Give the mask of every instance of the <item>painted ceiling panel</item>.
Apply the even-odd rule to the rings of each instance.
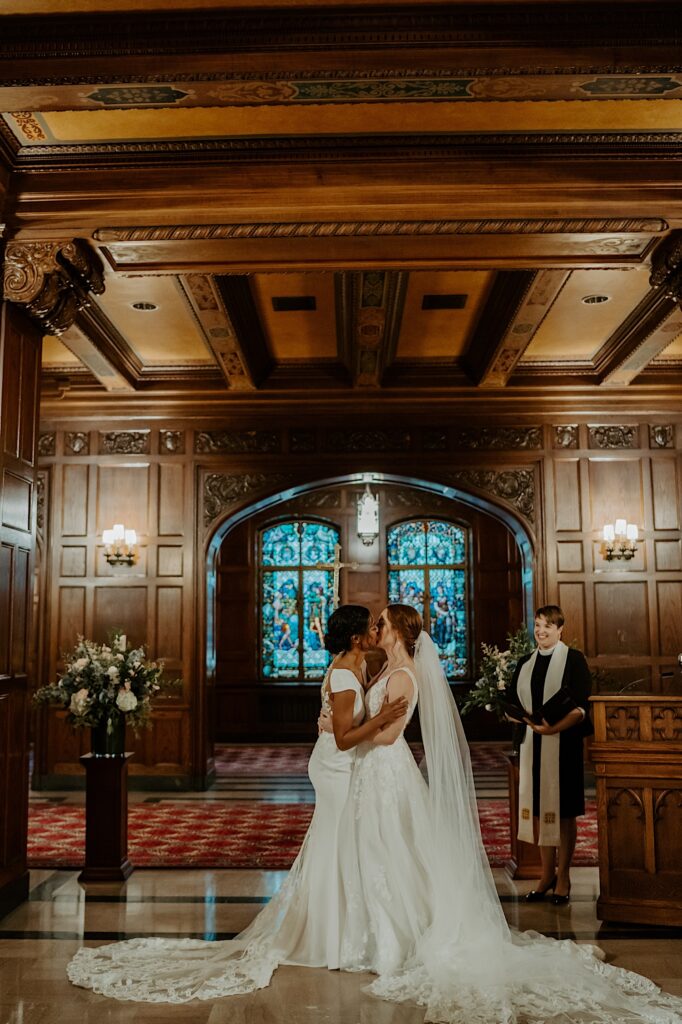
[[[488,292],[494,272],[455,272],[435,271],[431,272],[414,272],[410,274],[397,353],[397,358],[421,359],[456,357],[462,354],[474,323]],[[421,309],[424,295],[444,296],[453,295],[467,295],[464,309]]]
[[[271,352],[276,361],[330,358],[336,358],[337,352],[334,287],[334,277],[333,273],[295,274],[258,274],[251,279],[251,289]],[[311,296],[315,299],[315,310],[300,310],[275,312],[272,301],[273,297],[296,297]]]
[[[126,277],[109,273],[106,277],[106,291],[95,300],[145,365],[211,365],[214,361],[201,331],[175,278],[167,276],[147,277]],[[132,308],[134,303],[149,303],[158,307],[151,311],[142,311]]]
[[[3,115],[22,145],[69,144],[127,141],[216,138],[236,136],[250,136],[366,133],[370,125],[372,132],[404,133],[406,124],[421,132],[466,132],[647,131],[682,131],[682,99],[649,99],[643,100],[626,99],[579,102],[565,100],[543,101],[458,101],[380,103],[346,102],[297,104],[293,105],[134,109],[66,110]]]
[[[590,360],[649,290],[649,271],[644,268],[635,270],[578,270],[573,272],[527,349],[522,362]],[[584,299],[593,296],[606,296],[608,301],[585,303]]]

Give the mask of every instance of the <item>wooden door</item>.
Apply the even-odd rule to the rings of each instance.
[[[36,444],[41,335],[15,307],[3,304],[0,324],[0,915],[27,897],[28,877],[26,853],[28,801],[28,741],[27,724],[32,642],[31,637],[31,616],[36,514]]]

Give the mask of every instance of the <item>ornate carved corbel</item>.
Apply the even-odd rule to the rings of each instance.
[[[679,303],[682,303],[682,231],[671,232],[666,240],[657,247],[652,256],[652,269],[650,277],[650,285],[656,289],[662,288],[665,294]]]
[[[50,334],[60,335],[72,325],[79,311],[87,305],[89,293],[102,294],[104,290],[104,266],[96,252],[82,238],[69,240],[9,242],[5,249],[4,298],[19,305]]]

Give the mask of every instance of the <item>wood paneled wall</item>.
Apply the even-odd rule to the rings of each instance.
[[[41,448],[55,456],[43,460],[45,507],[42,546],[46,553],[40,568],[49,578],[43,607],[44,653],[42,668],[43,682],[56,677],[61,666],[61,655],[72,647],[79,634],[103,642],[113,629],[121,629],[133,644],[145,644],[150,658],[163,659],[168,679],[183,679],[182,687],[169,689],[157,702],[153,728],[127,737],[127,747],[137,753],[130,767],[131,776],[153,774],[157,785],[186,786],[192,783],[191,690],[194,674],[194,519],[192,466],[183,455],[158,455],[158,431],[143,430],[130,432],[83,431],[41,434]],[[82,774],[77,757],[89,749],[89,730],[73,732],[64,725],[62,714],[52,710],[43,716],[36,755],[35,786],[58,785]],[[101,532],[119,521],[138,531],[138,560],[134,565],[110,566],[105,559]],[[154,439],[157,455],[149,454]]]
[[[12,307],[3,303],[0,313],[0,774],[0,915],[26,897],[28,890],[26,847],[28,801],[28,759],[27,704],[32,662],[32,604],[36,509],[36,439],[41,338],[28,321]]]
[[[235,647],[229,669],[223,652],[217,665],[214,591],[219,573],[229,577],[234,607],[247,608],[253,597],[247,538],[258,523],[238,526],[248,510],[262,521],[283,511],[270,502],[275,494],[308,507],[321,500],[319,486],[360,480],[362,472],[374,472],[420,494],[434,513],[459,501],[474,516],[497,510],[526,550],[521,571],[537,603],[560,601],[567,614],[566,638],[578,642],[611,691],[643,678],[642,688],[663,693],[670,685],[682,643],[682,569],[681,526],[682,417],[652,422],[628,415],[595,417],[526,413],[515,420],[471,415],[465,424],[455,414],[425,421],[417,414],[375,414],[354,431],[332,410],[304,418],[300,408],[260,414],[207,423],[201,416],[157,422],[56,420],[42,422],[40,439],[45,498],[43,580],[43,678],[55,677],[59,651],[70,647],[78,631],[98,637],[120,624],[184,681],[182,692],[160,701],[153,730],[137,740],[133,773],[169,785],[203,784],[211,766],[211,735],[309,738],[314,688],[279,684],[277,703],[243,666],[255,663],[255,650]],[[485,599],[477,610],[476,639],[500,639],[501,625],[515,618],[508,601],[513,590],[510,549],[491,539],[482,544],[479,592],[483,594],[485,564],[492,570]],[[68,734],[53,713],[37,753],[37,782],[49,785],[75,772],[77,755],[89,739]],[[600,553],[601,526],[620,515],[638,523],[643,538],[633,562],[605,562]],[[140,561],[131,568],[109,568],[102,557],[101,529],[123,520],[141,535]],[[375,569],[358,574],[357,599],[373,600],[382,585]],[[224,703],[228,678],[246,683],[242,705]],[[357,541],[349,531],[345,554],[358,558]],[[494,574],[503,563],[507,566],[505,583]]]

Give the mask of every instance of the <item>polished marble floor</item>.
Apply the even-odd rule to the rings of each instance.
[[[162,935],[218,939],[231,937],[248,923],[280,885],[286,872],[251,870],[138,870],[122,885],[89,885],[86,890],[78,884],[76,871],[32,871],[30,900],[0,921],[0,1024],[122,1024],[126,1022],[180,1022],[184,1024],[385,1024],[422,1024],[423,1012],[415,1006],[386,1004],[362,992],[371,976],[297,968],[280,968],[269,988],[250,996],[172,1006],[117,1003],[70,985],[65,976],[66,963],[81,943],[92,944],[138,936]],[[682,996],[682,930],[601,924],[594,913],[599,879],[595,868],[574,868],[572,900],[567,907],[525,903],[518,899],[532,884],[513,881],[501,870],[495,870],[495,881],[510,924],[523,929],[532,928],[554,937],[599,943],[610,962],[648,976],[669,991]]]

